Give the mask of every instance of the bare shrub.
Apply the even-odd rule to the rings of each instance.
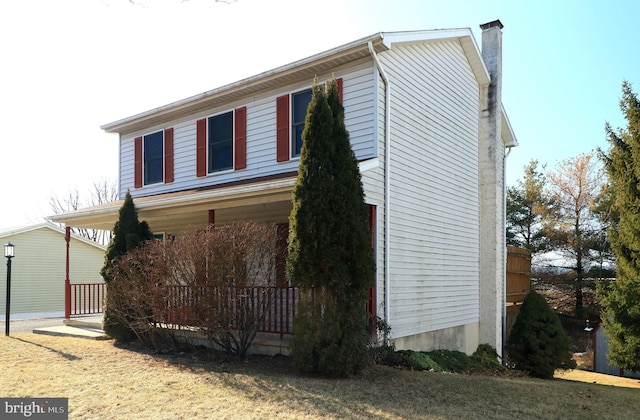
[[[162,272],[166,267],[159,251],[159,242],[154,242],[138,248],[123,256],[118,258],[111,268],[112,279],[110,284],[116,285],[109,290],[117,290],[119,293],[107,293],[107,300],[113,316],[140,340],[158,349],[165,345],[167,336],[166,331],[156,328],[159,315],[164,305],[163,293],[164,289],[155,279],[162,278]]]
[[[244,357],[274,301],[276,270],[276,227],[249,223],[222,226],[213,231],[194,231],[165,242],[151,242],[142,248],[137,249],[118,260],[115,281],[122,282],[117,290],[124,291],[111,301],[123,312],[133,311],[127,322],[138,338],[156,347],[172,342],[185,341],[191,345],[198,345],[203,338],[209,347],[217,347],[240,357]]]

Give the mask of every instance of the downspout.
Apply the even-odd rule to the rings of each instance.
[[[503,288],[502,311],[502,363],[506,366],[506,325],[507,315],[506,311],[507,267],[507,261],[508,255],[506,241],[507,206],[506,199],[507,195],[506,180],[506,161],[512,150],[512,146],[507,146],[507,151],[503,157],[503,169],[502,173],[503,177],[503,224],[504,228],[503,237],[503,277],[504,281]]]
[[[385,287],[384,300],[384,320],[387,327],[389,327],[391,322],[389,314],[390,300],[390,254],[389,250],[390,236],[390,207],[391,203],[390,196],[390,169],[391,145],[390,112],[391,88],[388,78],[376,54],[371,41],[368,41],[368,48],[377,69],[385,85],[385,106],[384,110],[385,130],[385,148],[384,171],[385,182],[384,187],[385,214],[384,221],[384,283]],[[388,334],[385,329],[384,343],[388,346],[389,338]]]

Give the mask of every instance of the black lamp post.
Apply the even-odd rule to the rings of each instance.
[[[7,243],[4,247],[4,254],[7,259],[7,270],[6,293],[6,306],[5,329],[5,335],[9,337],[10,331],[10,307],[11,273],[11,260],[14,256],[14,245],[11,243]]]

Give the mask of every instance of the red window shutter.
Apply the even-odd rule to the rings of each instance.
[[[206,151],[207,147],[207,140],[206,136],[207,126],[207,119],[202,119],[197,121],[196,134],[196,169],[197,177],[201,177],[206,176],[207,172],[207,155]]]
[[[290,148],[290,137],[289,135],[290,131],[289,98],[289,94],[276,98],[276,136],[277,162],[288,161],[290,156],[289,146]]]
[[[235,130],[234,149],[235,153],[234,162],[234,168],[237,170],[246,168],[246,107],[245,107],[235,109]]]
[[[343,79],[341,78],[337,78],[339,79],[336,79],[339,94],[340,102],[343,103]]]
[[[164,179],[165,183],[170,183],[174,181],[174,128],[167,128],[164,132]]]
[[[142,176],[143,174],[143,137],[136,137],[134,141],[134,188],[141,188],[143,184]]]

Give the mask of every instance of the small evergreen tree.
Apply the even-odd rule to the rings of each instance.
[[[136,338],[133,333],[110,309],[110,302],[113,306],[114,299],[110,300],[109,297],[117,295],[118,291],[110,287],[111,273],[111,269],[114,261],[147,241],[154,238],[146,221],[139,222],[137,211],[129,191],[127,191],[124,202],[119,211],[119,217],[114,226],[112,239],[107,249],[105,257],[105,263],[101,271],[101,274],[107,286],[107,301],[105,307],[103,323],[103,327],[106,334],[121,341],[128,341]],[[118,313],[122,313],[122,307]]]
[[[552,379],[555,369],[570,369],[575,368],[576,364],[569,351],[568,339],[559,319],[543,297],[532,290],[525,298],[508,340],[507,349],[509,360],[515,364],[516,369],[524,371],[532,376],[547,379]]]
[[[340,102],[337,84],[334,80],[327,83],[326,87],[314,84],[312,97],[306,116],[298,178],[293,194],[293,208],[290,218],[289,256],[287,262],[288,273],[293,283],[299,287],[301,295],[294,324],[293,359],[296,366],[302,372],[341,377],[359,373],[369,361],[367,322],[365,308],[367,293],[373,283],[374,268],[368,226],[368,209],[365,203],[358,163],[350,145],[349,136],[344,124],[344,110]]]
[[[616,257],[616,279],[607,292],[603,290],[601,303],[603,308],[602,321],[609,340],[609,352],[608,356],[612,363],[622,368],[640,372],[640,181],[640,103],[630,84],[625,81],[622,87],[623,96],[620,102],[621,109],[627,121],[627,129],[614,131],[608,123],[606,129],[610,146],[608,155],[600,151],[600,156],[604,162],[609,178],[611,190],[615,201],[612,206],[615,210],[615,216],[608,231],[612,249]]]

